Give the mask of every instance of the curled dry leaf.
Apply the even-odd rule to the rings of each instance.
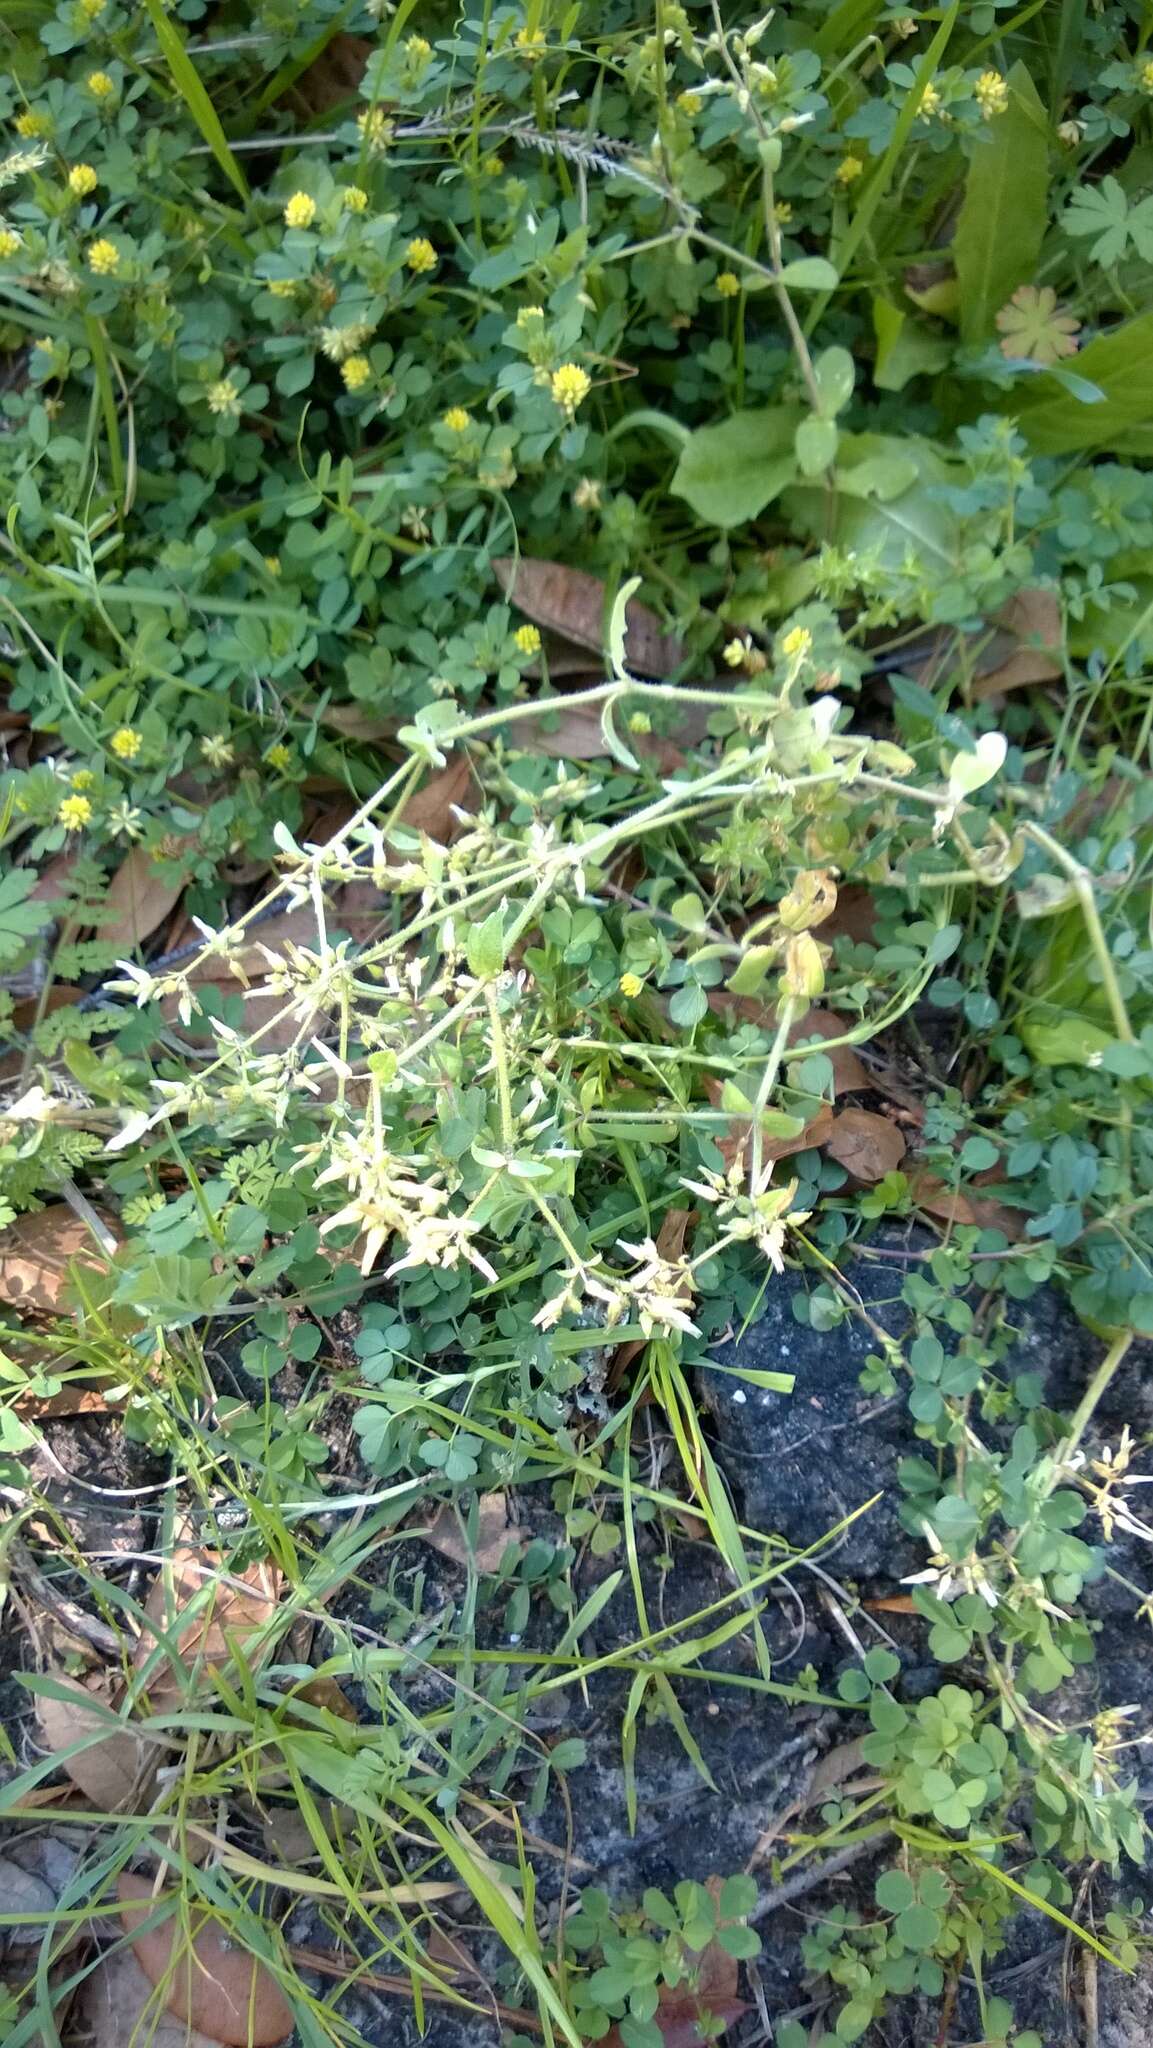
[[[59,1670],[45,1674],[68,1695],[67,1699],[38,1694],[36,1704],[40,1736],[47,1750],[56,1754],[83,1738],[90,1738],[88,1746],[62,1761],[62,1767],[95,1810],[105,1813],[135,1810],[147,1801],[155,1769],[156,1751],[126,1723],[111,1724],[105,1698],[103,1712],[96,1703],[103,1695],[96,1685],[85,1686]]]
[[[445,766],[420,783],[406,799],[396,821],[410,830],[425,833],[442,845],[449,845],[462,828],[462,821],[456,814],[457,810],[469,811],[479,793],[467,754],[460,753],[449,757]]]
[[[98,1273],[106,1270],[106,1260],[88,1228],[67,1204],[59,1203],[21,1216],[0,1231],[0,1299],[15,1307],[50,1314],[62,1311],[65,1304],[71,1267],[75,1263]],[[105,1216],[109,1229],[113,1228],[112,1219]]]
[[[148,1981],[158,1988],[170,2014],[226,2048],[272,2048],[292,2033],[293,2015],[273,1974],[260,1960],[236,1947],[221,1925],[193,1906],[189,1925],[178,1911],[174,1894],[157,1900],[149,1877],[125,1872],[118,1881],[122,1920],[136,1959]],[[168,1916],[150,1929],[144,1924],[162,1903],[169,1908]]]
[[[203,1684],[213,1668],[225,1669],[235,1655],[250,1665],[257,1654],[256,1639],[275,1611],[283,1581],[278,1567],[266,1560],[254,1563],[238,1574],[230,1572],[227,1561],[218,1553],[178,1545],[154,1581],[144,1606],[147,1617],[172,1640],[194,1684]],[[184,1700],[189,1681],[162,1656],[148,1682],[148,1694],[154,1709],[160,1713]],[[135,1648],[135,1662],[141,1667],[153,1657],[160,1636],[148,1629],[142,1631]]]
[[[86,2048],[126,2048],[138,2042],[145,2048],[219,2048],[217,2043],[184,2022],[164,2015],[156,1991],[129,1948],[107,1953],[85,1981],[80,1994],[79,2015],[83,2025]]]
[[[910,1191],[918,1207],[929,1215],[951,1226],[974,1225],[979,1228],[1000,1230],[1011,1243],[1017,1241],[1023,1234],[1025,1219],[1020,1211],[1009,1208],[971,1183],[952,1190],[942,1180],[922,1169],[914,1169],[909,1176]]]
[[[762,1145],[762,1159],[766,1162],[783,1160],[803,1151],[825,1144],[834,1127],[834,1110],[826,1103],[799,1133],[791,1137],[765,1136]],[[737,1160],[746,1156],[750,1140],[752,1120],[750,1116],[738,1116],[733,1119],[726,1132],[715,1140],[728,1169]],[[716,1077],[709,1077],[705,1083],[706,1092],[714,1105],[720,1107],[724,1084]]]
[[[466,1568],[471,1561],[479,1573],[496,1572],[510,1542],[520,1542],[517,1531],[509,1527],[505,1496],[499,1492],[481,1496],[478,1509],[478,1531],[475,1551],[470,1552],[459,1519],[450,1506],[443,1507],[430,1527],[420,1532],[422,1539],[456,1564]]]
[[[654,2020],[660,2032],[664,2048],[706,2048],[718,2039],[715,2027],[705,2033],[701,2023],[721,2021],[724,2032],[750,2009],[748,2003],[737,1995],[738,1963],[714,1941],[698,1957],[695,1987],[685,1981],[677,1986],[661,1985]],[[616,2026],[604,2038],[603,2048],[622,2048],[622,2036]]]
[[[906,1151],[906,1141],[896,1125],[874,1112],[851,1108],[839,1113],[833,1120],[832,1128],[824,1143],[824,1149],[860,1182],[871,1184],[877,1182],[900,1165]]]
[[[600,579],[560,562],[523,558],[495,558],[492,565],[506,597],[530,620],[580,647],[603,653],[609,604],[608,588]],[[655,613],[634,598],[627,606],[625,655],[629,667],[641,675],[664,679],[670,676],[684,659],[685,649],[676,637],[665,633]]]
[[[186,878],[166,879],[143,845],[132,848],[109,883],[103,907],[107,915],[100,923],[100,938],[124,950],[131,950],[146,938],[172,914],[184,890]]]
[[[1041,682],[1053,680],[1063,675],[1061,609],[1056,591],[1036,588],[1018,591],[996,615],[994,622],[999,630],[990,649],[991,667],[984,662],[970,692],[974,703]]]

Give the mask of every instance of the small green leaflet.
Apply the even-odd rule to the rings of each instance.
[[[48,922],[44,903],[28,901],[38,879],[34,871],[27,868],[16,868],[0,880],[0,961],[12,961],[23,951],[26,943]]]
[[[1008,76],[1010,95],[1007,110],[974,137],[963,202],[952,250],[960,286],[961,334],[965,342],[977,345],[993,332],[994,317],[1018,286],[1034,277],[1047,225],[1048,141],[1046,114],[1027,70],[1018,62]]]
[[[1099,186],[1080,188],[1073,194],[1062,223],[1068,233],[1077,236],[1097,236],[1089,252],[1092,260],[1107,268],[1115,266],[1127,252],[1131,243],[1141,260],[1153,262],[1153,194],[1132,205],[1118,180],[1111,175],[1105,177]]]

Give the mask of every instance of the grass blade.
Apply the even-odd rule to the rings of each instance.
[[[173,80],[208,147],[242,201],[247,204],[251,195],[244,174],[229,145],[219,118],[206,89],[186,49],[178,29],[164,10],[162,0],[146,0],[146,6],[162,52],[167,60]]]

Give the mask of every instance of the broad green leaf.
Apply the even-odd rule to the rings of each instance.
[[[784,501],[786,516],[813,538],[879,561],[882,566],[899,570],[909,562],[941,579],[956,575],[960,542],[956,518],[934,487],[948,479],[951,471],[928,443],[910,437],[898,444],[904,457],[916,463],[916,480],[899,494],[882,502],[839,493],[833,513],[831,532],[828,493],[814,486],[796,485],[787,491]],[[841,436],[840,461],[850,466],[862,446],[884,442],[885,437]]]
[[[1051,1067],[1066,1065],[1084,1067],[1105,1052],[1114,1042],[1110,1033],[1075,1013],[1054,1011],[1050,1015],[1025,1019],[1018,1026],[1020,1035],[1032,1057],[1041,1065]]]
[[[1014,414],[1034,453],[1061,454],[1083,449],[1111,450],[1126,455],[1150,452],[1150,441],[1136,449],[1132,433],[1153,425],[1153,313],[1146,313],[1095,339],[1076,358],[1079,374],[1101,389],[1102,402],[1088,405],[1062,388],[1048,375],[1038,378],[1030,395],[1015,394],[1003,407]]]
[[[790,290],[833,291],[839,283],[839,275],[833,264],[823,257],[802,257],[785,266],[781,273],[781,281]]]
[[[15,959],[30,938],[46,924],[49,906],[42,902],[29,900],[37,881],[35,870],[28,868],[13,868],[0,879],[0,961]]]
[[[950,763],[948,777],[951,792],[958,798],[971,795],[994,778],[1003,765],[1007,751],[1007,742],[1003,734],[992,731],[981,734],[973,751],[958,753]]]
[[[481,981],[493,980],[503,969],[505,954],[505,938],[503,912],[498,910],[493,912],[479,925],[470,928],[466,941],[466,955],[470,972]]]
[[[904,311],[881,296],[873,299],[873,321],[876,340],[873,381],[877,389],[898,392],[916,375],[935,373],[948,362],[951,352],[950,342],[925,330]]]
[[[814,375],[820,398],[821,417],[833,418],[845,407],[853,393],[855,381],[855,366],[849,351],[841,346],[831,346],[823,351],[814,362]]]
[[[976,344],[993,334],[995,315],[1019,285],[1034,278],[1047,223],[1048,122],[1041,102],[1024,64],[1016,63],[1008,75],[1009,103],[1004,113],[982,127],[975,138],[965,188],[965,195],[953,243],[953,256],[960,287],[960,324],[963,341]]]
[[[813,416],[801,422],[796,432],[795,443],[797,457],[802,473],[807,477],[817,476],[828,469],[835,459],[838,442],[838,432],[834,419]]]
[[[723,528],[738,525],[757,516],[795,478],[797,468],[793,444],[800,415],[792,408],[767,408],[740,412],[718,425],[700,428],[692,434],[681,455],[672,482],[672,491],[686,500],[700,519]]]

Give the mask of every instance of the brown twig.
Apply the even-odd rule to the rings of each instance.
[[[307,1948],[289,1945],[287,1953],[294,1962],[321,1975],[355,1982],[357,1986],[395,1996],[411,1999],[413,1994],[411,1977],[384,1975],[361,1970],[353,1963]],[[462,1994],[435,1988],[424,1982],[421,1989],[424,1998],[440,2003],[469,2009],[490,2011],[503,2022],[511,2026],[528,2029],[543,2036],[544,2028],[537,2014],[524,2009],[510,2008],[493,1999],[491,2006],[482,2008]]]

